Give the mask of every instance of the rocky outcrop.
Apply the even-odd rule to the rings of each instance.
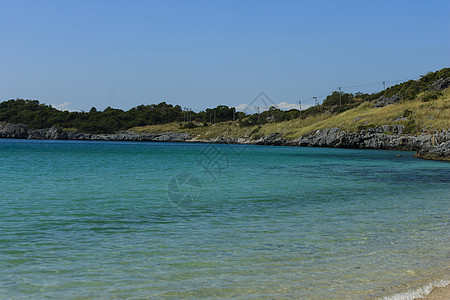
[[[397,93],[397,94],[387,97],[383,95],[378,98],[379,99],[373,100],[373,107],[377,108],[386,106],[392,104],[396,103],[402,100],[402,96],[401,95]],[[447,78],[441,78],[433,82],[429,87],[429,89],[434,90],[441,91],[447,89],[450,85],[450,77],[445,77]]]
[[[431,147],[418,150],[418,152],[413,156],[425,159],[450,161],[450,142],[448,139],[446,142],[442,142],[442,143],[436,146]]]
[[[219,137],[214,139],[200,140],[192,137],[187,133],[179,133],[169,132],[158,134],[139,134],[129,131],[120,132],[112,134],[87,134],[75,132],[68,132],[60,131],[54,127],[47,129],[31,129],[23,124],[0,125],[0,138],[35,139],[84,140],[107,141],[137,141],[160,142],[201,142],[235,144],[245,144],[291,146],[322,147],[366,149],[377,149],[400,150],[417,151],[416,157],[428,159],[450,161],[450,131],[436,132],[432,134],[423,134],[416,136],[403,134],[403,125],[385,125],[356,132],[350,132],[337,128],[323,129],[303,136],[296,140],[286,140],[282,134],[277,132],[255,139],[248,137],[237,138],[225,137]]]
[[[374,104],[373,107],[379,108],[377,107],[382,107],[399,102],[401,99],[401,97],[397,94],[390,97],[385,97],[384,95],[377,99]]]
[[[21,139],[28,138],[29,134],[29,130],[27,125],[22,124],[7,124],[3,126],[0,125],[0,138],[14,138]]]
[[[367,149],[402,150],[409,151],[417,151],[416,157],[437,160],[450,160],[450,133],[447,131],[431,134],[423,134],[416,136],[403,134],[403,125],[385,125],[375,128],[371,128],[357,132],[350,132],[337,128],[323,129],[303,136],[296,140],[288,140],[284,138],[281,133],[272,133],[257,139],[243,138],[233,138],[227,137],[203,140],[198,140],[192,139],[186,141],[193,142],[222,143],[237,144],[273,145],[288,146],[319,147]]]
[[[113,134],[92,134],[84,135],[88,138],[85,139],[100,141],[137,141],[160,142],[183,142],[190,138],[188,133],[176,133],[170,132],[158,134],[139,134],[132,132],[127,131],[125,132],[121,132]],[[68,139],[74,139],[69,134]]]
[[[243,144],[266,145],[272,145],[277,146],[288,145],[289,141],[283,138],[281,133],[276,132],[269,135],[260,137],[256,139],[253,139],[249,137],[236,138],[230,137],[222,137],[210,139],[199,139],[193,138],[185,141],[189,142],[216,143],[223,144]]]
[[[29,133],[27,138],[30,139],[63,139],[64,135],[59,133],[57,128],[55,127],[51,127],[53,128],[45,129],[28,130]]]
[[[443,90],[449,87],[450,87],[450,77],[446,77],[448,78],[442,78],[438,80],[435,81],[432,85],[433,88],[437,90]]]
[[[450,160],[450,134],[448,131],[436,132],[433,134],[422,134],[417,136],[409,135],[402,135],[397,128],[397,134],[386,134],[385,131],[392,132],[391,126],[386,125],[377,128],[366,130],[362,130],[358,132],[350,132],[336,128],[319,130],[314,133],[306,135],[293,142],[294,145],[302,146],[317,147],[351,148],[360,149],[377,149],[396,150],[417,151],[416,157],[438,160]]]
[[[255,141],[254,143],[260,145],[275,145],[279,146],[281,145],[285,145],[289,142],[285,139],[284,140],[281,133],[275,132],[276,133],[272,133],[267,136],[263,136],[263,137]]]
[[[176,133],[170,132],[158,134],[138,134],[133,132],[127,131],[110,134],[88,134],[76,132],[70,132],[60,131],[55,127],[44,129],[30,129],[27,125],[21,124],[8,124],[4,125],[0,125],[0,138],[32,139],[42,139],[65,140],[84,140],[107,141],[140,141],[163,142],[183,142],[189,139],[189,133]]]

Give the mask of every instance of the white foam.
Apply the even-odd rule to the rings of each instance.
[[[432,292],[433,288],[438,287],[444,287],[450,284],[450,280],[438,280],[419,288],[418,289],[402,293],[389,296],[382,298],[382,300],[413,300],[418,298],[422,298]]]

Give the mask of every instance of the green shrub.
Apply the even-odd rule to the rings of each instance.
[[[441,91],[436,91],[430,91],[426,93],[425,94],[422,99],[423,102],[427,102],[431,100],[435,100],[439,98],[438,97],[443,95]]]
[[[408,134],[412,134],[417,132],[417,126],[414,120],[409,120],[405,125],[403,131],[403,133]]]
[[[375,128],[377,127],[373,124],[359,124],[357,127],[358,130],[367,130],[371,128]]]
[[[402,117],[410,117],[413,113],[411,110],[407,109],[405,110],[404,111]]]
[[[186,124],[185,125],[180,127],[180,129],[190,129],[197,128],[198,126],[191,122],[190,122]]]
[[[261,126],[259,126],[255,128],[250,134],[251,135],[253,135],[259,132],[261,128]]]

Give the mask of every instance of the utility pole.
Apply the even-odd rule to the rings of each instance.
[[[317,97],[313,97],[313,98],[315,101],[315,106],[317,106]]]
[[[342,96],[341,87],[339,87],[339,95],[340,107],[342,104]]]
[[[387,82],[383,81],[382,84],[383,82],[383,90],[387,89],[385,87],[385,83]]]
[[[301,99],[299,102],[299,109],[301,112]]]

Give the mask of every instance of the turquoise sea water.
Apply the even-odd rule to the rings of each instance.
[[[412,152],[313,148],[199,144],[0,140],[0,299],[68,298],[85,299],[235,298],[244,299],[361,299],[381,297],[416,288],[435,280],[449,279],[450,246],[449,242],[450,164],[412,158]]]

